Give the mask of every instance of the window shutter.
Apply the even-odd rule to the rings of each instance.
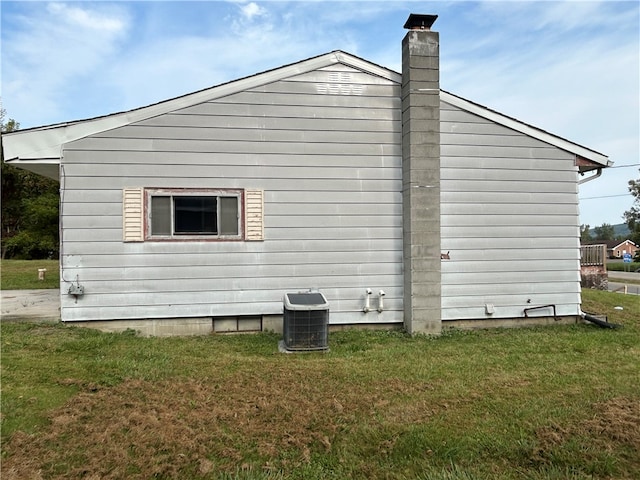
[[[143,202],[144,188],[125,188],[123,191],[123,242],[140,242],[144,240],[144,227]]]
[[[251,190],[245,190],[245,241],[260,241],[264,240],[264,225],[263,221],[264,199],[264,191],[253,189]]]

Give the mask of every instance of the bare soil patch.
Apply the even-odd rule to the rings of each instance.
[[[612,446],[625,446],[630,455],[629,460],[637,466],[640,472],[640,404],[637,399],[621,398],[615,398],[608,401],[594,405],[592,410],[592,414],[588,419],[566,426],[552,425],[539,429],[536,434],[538,444],[532,456],[535,462],[548,462],[555,452],[567,442],[577,439],[588,439],[589,446],[591,451],[611,451]]]
[[[376,421],[375,416],[387,411],[400,420],[393,397],[424,393],[424,387],[396,380],[382,385],[350,385],[337,379],[329,382],[318,372],[318,378],[309,378],[310,372],[277,371],[269,378],[244,374],[221,380],[196,381],[191,379],[156,382],[132,380],[111,388],[64,379],[66,385],[77,385],[83,390],[63,407],[52,412],[48,429],[34,436],[17,432],[4,448],[8,454],[3,463],[3,478],[8,479],[43,478],[149,478],[153,476],[176,478],[206,476],[211,472],[236,472],[239,468],[251,469],[247,461],[261,462],[264,470],[275,468],[268,460],[277,457],[286,459],[277,468],[308,461],[312,452],[329,451],[342,431],[352,428],[364,417]],[[248,449],[254,458],[247,459]]]

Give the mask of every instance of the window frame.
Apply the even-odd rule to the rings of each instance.
[[[245,241],[245,227],[244,222],[245,212],[244,189],[230,188],[167,188],[156,187],[144,189],[144,241],[167,242],[201,241],[210,242]],[[234,235],[210,234],[201,234],[175,233],[174,214],[174,197],[188,197],[186,196],[201,197],[237,197],[237,217],[238,233]],[[171,233],[167,235],[152,235],[151,200],[155,196],[170,197],[170,223]],[[218,232],[221,223],[220,216],[220,203],[217,199],[216,218]]]

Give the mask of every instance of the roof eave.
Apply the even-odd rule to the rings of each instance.
[[[370,63],[365,60],[341,51],[334,51],[319,56],[212,87],[137,109],[84,120],[75,121],[17,131],[4,135],[2,139],[5,157],[16,165],[22,167],[23,162],[57,159],[59,163],[64,144],[98,133],[110,130],[197,104],[209,101],[286,78],[340,63],[398,82],[402,81],[399,74],[383,67]]]
[[[533,126],[485,107],[443,90],[441,90],[441,100],[492,121],[507,127],[571,153],[590,162],[592,168],[580,171],[587,171],[599,168],[605,168],[613,165],[606,155],[603,154]]]
[[[110,130],[197,104],[209,101],[289,77],[340,63],[400,83],[402,76],[398,73],[342,51],[334,51],[329,53],[192,93],[141,108],[100,117],[17,131],[2,136],[4,154],[8,161],[22,168],[31,169],[38,163],[48,166],[46,170],[50,172],[51,166],[59,164],[64,144],[98,133]],[[608,167],[613,164],[605,155],[535,127],[443,90],[440,91],[441,100],[492,121],[555,146],[576,155],[576,164],[582,161],[581,172]]]
[[[60,161],[56,158],[39,158],[26,161],[18,159],[13,159],[5,160],[5,163],[36,174],[50,178],[57,181],[60,181]]]

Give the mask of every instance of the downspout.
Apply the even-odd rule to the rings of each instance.
[[[620,326],[613,324],[608,324],[608,322],[604,322],[596,317],[585,312],[580,309],[580,316],[585,320],[595,324],[604,328],[616,328]],[[578,184],[581,185],[597,178],[602,175],[602,168],[597,168],[596,173],[586,178],[584,178],[578,181]]]
[[[581,310],[580,315],[584,320],[592,323],[602,328],[615,329],[621,328],[623,326],[621,325],[607,322],[609,321],[600,319],[595,316],[585,312]]]

